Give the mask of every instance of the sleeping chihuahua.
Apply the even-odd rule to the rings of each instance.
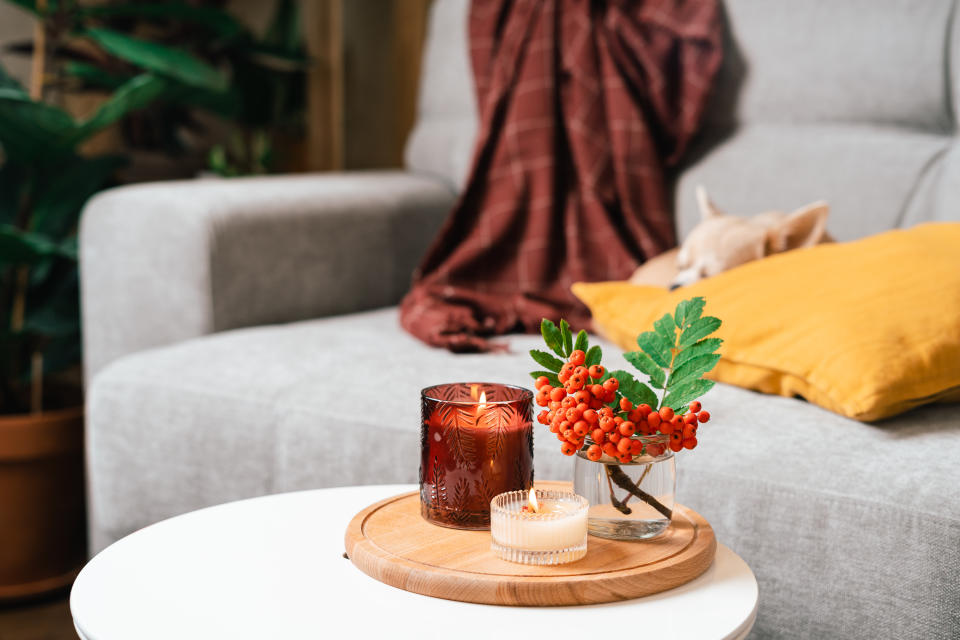
[[[724,214],[711,202],[702,186],[696,188],[696,197],[702,220],[690,233],[680,247],[659,255],[639,267],[631,277],[630,283],[673,288],[688,285],[745,263],[773,254],[832,241],[825,229],[829,208],[825,202],[817,202],[801,208],[789,214],[772,211],[745,218]]]

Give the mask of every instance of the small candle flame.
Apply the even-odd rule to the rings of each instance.
[[[539,511],[539,505],[535,493],[534,489],[531,489],[529,493],[529,506],[533,512],[538,513]]]
[[[485,409],[486,399],[485,391],[481,393],[479,401],[479,408],[481,411]]]

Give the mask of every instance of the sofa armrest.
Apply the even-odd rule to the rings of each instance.
[[[408,288],[411,274],[456,198],[450,186],[437,179],[401,171],[382,171],[235,179],[215,179],[144,184],[118,188],[99,194],[86,206],[81,223],[80,244],[86,380],[111,361],[126,354],[227,329],[299,320],[394,304]]]

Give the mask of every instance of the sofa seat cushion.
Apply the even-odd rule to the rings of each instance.
[[[87,397],[92,544],[96,550],[136,529],[163,518],[208,505],[268,493],[341,485],[417,481],[420,390],[434,383],[473,379],[531,385],[528,350],[540,342],[537,336],[508,336],[509,353],[460,355],[425,347],[399,329],[395,308],[293,324],[231,331],[125,357],[108,366],[93,380]],[[767,396],[719,384],[703,400],[715,418],[699,432],[701,447],[679,455],[679,500],[701,512],[716,528],[719,539],[743,556],[755,571],[761,586],[759,636],[785,628],[805,630],[805,637],[910,637],[919,623],[932,639],[960,629],[960,499],[955,488],[960,485],[960,433],[956,406],[930,406],[876,425],[860,424],[799,400]],[[535,468],[538,479],[571,478],[571,459],[562,456],[551,433],[535,424]],[[608,367],[625,368],[618,349],[602,342]]]

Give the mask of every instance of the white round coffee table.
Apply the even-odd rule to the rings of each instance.
[[[387,497],[416,489],[406,484],[317,490],[269,496],[220,505],[179,516],[145,528],[113,544],[90,561],[74,584],[69,602],[77,632],[86,640],[214,639],[393,638],[469,638],[516,637],[582,640],[587,632],[628,630],[643,637],[687,639],[742,638],[750,631],[756,615],[758,587],[750,567],[728,548],[720,544],[714,564],[702,576],[683,586],[645,598],[601,605],[542,608],[487,606],[430,598],[387,586],[362,573],[343,557],[345,527],[359,509]]]

